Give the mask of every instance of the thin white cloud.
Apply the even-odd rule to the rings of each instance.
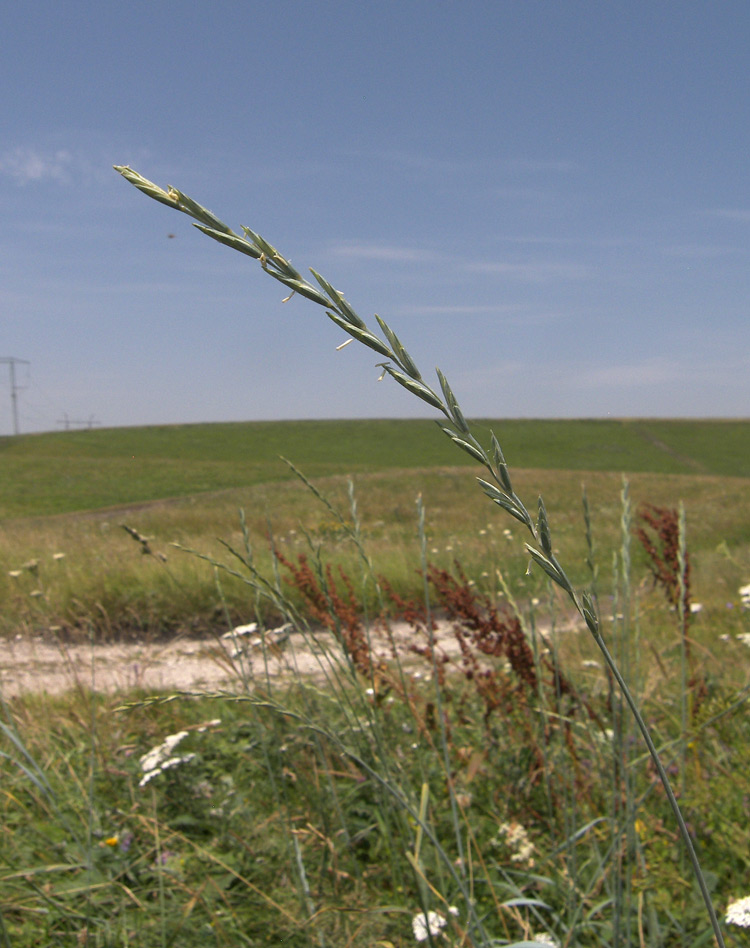
[[[519,245],[567,246],[575,244],[580,244],[586,242],[581,238],[558,237],[544,236],[511,236],[505,235],[501,238],[504,242]]]
[[[490,314],[497,315],[511,315],[519,312],[521,307],[517,305],[499,305],[495,304],[483,305],[423,305],[415,304],[394,307],[392,311],[397,314],[406,316],[415,315],[486,315]]]
[[[471,159],[453,157],[447,158],[433,154],[408,151],[396,148],[386,148],[374,150],[349,149],[345,154],[359,162],[363,160],[393,164],[411,170],[415,170],[421,173],[434,174],[444,178],[447,175],[466,174],[483,166],[481,160],[475,158]]]
[[[336,256],[366,260],[388,261],[409,263],[432,262],[437,258],[432,252],[415,248],[394,245],[350,242],[336,245],[330,248],[330,252]]]
[[[743,411],[727,410],[728,398],[741,407],[747,404],[747,392],[742,357],[697,359],[693,354],[683,357],[661,356],[592,365],[580,362],[566,364],[548,363],[539,371],[531,371],[531,363],[516,359],[451,374],[451,383],[467,413],[482,416],[502,413],[507,416],[546,417],[644,416],[742,415]],[[488,403],[488,396],[495,400],[497,408]]]
[[[582,170],[582,166],[578,162],[566,160],[546,160],[524,159],[515,159],[507,162],[505,166],[512,170],[526,172],[562,173],[564,174]]]
[[[746,208],[717,208],[710,213],[714,216],[742,223],[750,223],[750,209]]]
[[[652,356],[621,363],[601,364],[595,366],[579,365],[570,368],[560,369],[560,384],[572,390],[613,391],[641,393],[649,391],[667,393],[672,397],[681,392],[688,399],[695,388],[700,387],[716,391],[732,385],[734,381],[742,372],[744,360],[741,356],[719,357],[714,354],[702,358],[692,353],[679,358],[668,356]]]
[[[675,245],[662,247],[661,251],[665,256],[690,259],[713,259],[724,256],[742,252],[741,248],[725,245],[713,245],[688,244],[684,245]]]
[[[466,269],[473,272],[492,274],[524,282],[537,283],[558,280],[582,280],[589,279],[592,275],[591,269],[585,265],[573,262],[538,261],[520,263],[514,262],[491,261],[487,262],[474,262],[466,265]]]
[[[528,201],[539,204],[552,202],[557,200],[558,196],[548,190],[538,188],[528,187],[502,186],[491,190],[491,195],[497,198],[505,200]]]
[[[0,154],[0,174],[10,178],[20,185],[25,185],[45,181],[56,181],[62,183],[66,183],[71,179],[70,170],[74,160],[70,152],[63,150],[59,150],[46,154],[32,148],[18,147],[12,150]]]
[[[590,368],[578,366],[575,372],[570,375],[571,386],[577,388],[601,389],[612,388],[638,388],[686,383],[686,364],[662,357],[655,357],[618,365],[609,365]]]

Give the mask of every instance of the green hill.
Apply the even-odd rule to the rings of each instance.
[[[470,465],[476,463],[454,447],[430,420],[357,420],[257,422],[161,426],[74,431],[0,438],[0,518],[35,516],[135,503],[284,479],[291,475],[279,456],[288,457],[309,476],[393,469]],[[496,432],[511,468],[529,468],[717,475],[750,477],[750,421],[658,420],[485,420],[478,422],[477,432]]]

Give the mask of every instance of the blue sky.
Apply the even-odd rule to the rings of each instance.
[[[312,265],[338,287],[368,323],[376,311],[393,325],[426,377],[439,364],[468,415],[489,417],[750,416],[750,4],[743,2],[601,2],[514,0],[427,2],[142,2],[31,1],[0,6],[0,356],[29,360],[16,368],[21,431],[56,429],[64,417],[113,425],[276,418],[428,415],[430,410],[389,380],[379,381],[375,354],[356,345],[335,349],[346,338],[316,305],[298,298],[282,305],[283,290],[252,261],[217,245],[194,230],[187,218],[144,198],[110,169],[126,163],[161,185],[173,184],[210,208],[237,230],[245,223],[274,243],[300,270]],[[0,435],[13,431],[7,365],[0,365]]]

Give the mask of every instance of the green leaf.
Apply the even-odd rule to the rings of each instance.
[[[203,223],[219,231],[229,234],[233,233],[230,228],[210,211],[177,189],[170,186],[168,190],[169,196],[177,199],[181,209]]]
[[[487,465],[487,459],[483,452],[472,444],[458,437],[452,430],[445,426],[438,423],[442,431],[460,448],[484,465]]]
[[[131,184],[143,193],[157,201],[175,209],[182,210],[178,205],[176,199],[163,189],[154,183],[140,175],[128,166],[120,166],[114,165],[113,168],[125,178]]]
[[[595,604],[592,596],[589,591],[584,591],[582,595],[582,610],[584,619],[590,631],[596,635],[599,631],[599,622]]]
[[[508,495],[493,485],[481,478],[476,478],[483,490],[492,501],[505,510],[517,520],[527,526],[531,529],[532,527],[529,516],[523,505],[518,502],[514,495]]]
[[[356,326],[360,329],[367,330],[366,324],[345,299],[342,293],[337,290],[314,269],[310,267],[310,271],[328,296],[335,307],[340,311],[340,315],[350,324]]]
[[[443,404],[435,393],[429,388],[421,382],[409,377],[398,370],[390,366],[385,366],[384,369],[390,375],[401,385],[415,395],[435,408],[442,411],[444,410]]]
[[[536,563],[541,566],[543,570],[547,573],[554,582],[567,590],[568,586],[562,579],[559,571],[555,564],[542,553],[534,547],[527,543],[525,545],[528,552]]]
[[[293,288],[296,292],[310,300],[324,306],[328,306],[328,302],[324,296],[306,281],[301,280],[295,284],[293,280],[286,284]]]
[[[392,347],[394,355],[396,359],[409,376],[419,382],[422,382],[422,377],[416,365],[411,358],[398,337],[395,333],[381,317],[376,314],[376,318],[382,330]]]
[[[507,464],[499,443],[494,433],[495,432],[491,432],[491,440],[495,463],[502,484],[509,494],[514,494],[512,486]]]
[[[545,553],[548,557],[552,557],[552,548],[551,537],[546,510],[542,497],[538,497],[538,526],[541,545]]]
[[[193,226],[208,236],[229,247],[257,259],[260,257],[260,252],[248,241],[236,235],[223,232],[199,223],[194,223]]]
[[[248,237],[255,243],[258,248],[266,257],[270,261],[279,254],[276,248],[267,241],[260,235],[243,225],[243,230]]]
[[[314,287],[302,280],[289,277],[270,268],[266,268],[266,272],[272,277],[299,294],[321,305],[328,305],[328,301]]]
[[[549,557],[527,543],[525,545],[527,550],[532,557],[544,570],[556,584],[566,591],[577,606],[577,599],[571,583],[564,571],[555,557],[551,555]]]
[[[470,434],[470,429],[465,419],[452,390],[446,378],[440,369],[436,367],[436,371],[442,389],[449,412],[454,422],[463,434]]]
[[[365,345],[388,358],[392,358],[392,354],[389,348],[377,337],[368,330],[358,328],[350,323],[338,313],[327,311],[328,317],[354,338]]]
[[[310,266],[310,271],[319,284],[334,304],[337,302],[337,293],[330,283],[315,270]]]

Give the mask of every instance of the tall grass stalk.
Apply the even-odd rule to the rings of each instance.
[[[676,820],[718,944],[722,948],[724,941],[698,859],[674,793],[651,736],[628,685],[602,636],[594,599],[589,591],[580,594],[575,590],[553,550],[549,520],[543,500],[539,496],[535,521],[513,488],[508,467],[499,442],[492,432],[488,451],[474,435],[445,376],[438,368],[439,391],[427,383],[398,336],[384,320],[376,316],[382,336],[371,330],[340,293],[324,277],[310,269],[317,286],[305,279],[275,247],[248,227],[243,227],[244,237],[236,233],[212,213],[176,188],[162,189],[126,166],[114,166],[122,176],[146,195],[193,218],[198,229],[219,242],[259,261],[263,270],[290,290],[287,300],[296,293],[324,307],[327,315],[350,336],[383,357],[382,372],[415,396],[442,414],[441,430],[459,449],[472,457],[484,468],[486,478],[478,478],[479,485],[491,500],[524,526],[531,538],[525,545],[531,558],[568,596],[591,633],[620,689],[651,756]]]
[[[446,778],[449,801],[458,858],[458,864],[466,877],[465,869],[466,865],[464,842],[460,824],[454,785],[451,775],[445,713],[441,689],[439,685],[439,673],[428,579],[427,542],[425,523],[425,509],[420,495],[417,500],[418,526],[420,549],[420,558],[423,581],[423,589],[429,650],[432,663],[432,676],[439,729],[440,747]]]

